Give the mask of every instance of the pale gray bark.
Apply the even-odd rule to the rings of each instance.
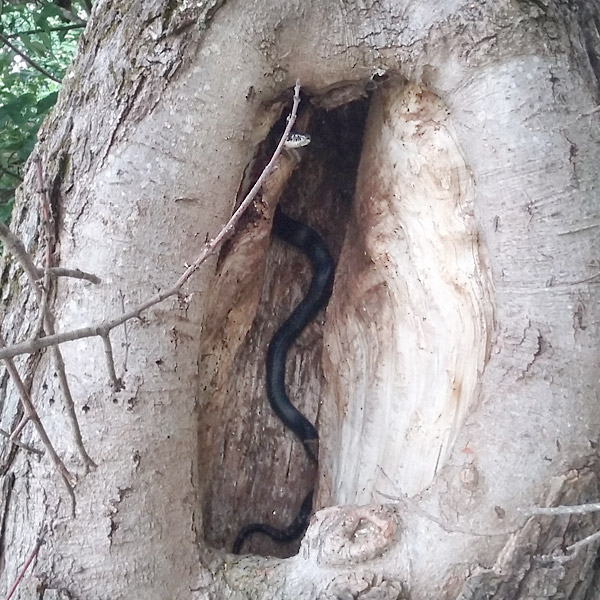
[[[270,206],[259,205],[222,254],[195,276],[184,299],[168,301],[111,335],[123,391],[111,392],[101,340],[91,338],[62,345],[86,446],[99,468],[86,475],[74,450],[53,371],[46,357],[17,360],[57,449],[78,480],[76,518],[48,459],[2,447],[3,497],[1,594],[8,590],[45,524],[49,532],[16,597],[127,598],[548,598],[584,598],[593,574],[594,547],[584,548],[573,561],[559,562],[543,557],[595,531],[596,517],[537,517],[526,524],[519,507],[597,501],[599,287],[600,271],[598,180],[600,103],[600,13],[593,3],[418,1],[214,2],[190,6],[165,2],[99,2],[52,116],[43,127],[38,148],[57,213],[60,266],[95,273],[103,283],[61,280],[55,303],[58,330],[68,330],[113,316],[172,284],[203,243],[230,216],[246,166],[285,108],[282,95],[298,78],[316,106],[330,109],[359,98],[370,104],[364,140],[317,138],[288,187],[287,207],[322,229],[339,259],[334,293],[328,310],[308,329],[289,361],[290,394],[318,425],[321,443],[317,512],[296,556],[285,560],[225,553],[241,524],[271,515],[280,523],[288,522],[314,477],[298,445],[269,412],[263,389],[264,350],[275,326],[302,295],[302,262],[268,241]],[[3,332],[9,343],[26,338],[35,321],[35,306],[17,266],[6,262],[2,276]],[[37,251],[39,222],[35,178],[31,169],[12,226]],[[19,418],[13,384],[2,376],[2,429],[11,429]],[[344,183],[358,174],[355,198],[343,205]],[[39,442],[28,425],[22,441],[36,447]],[[256,540],[254,551],[275,552],[273,547]]]

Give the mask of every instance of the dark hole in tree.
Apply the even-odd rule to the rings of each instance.
[[[204,534],[208,545],[229,550],[240,528],[253,521],[284,528],[294,519],[306,494],[316,484],[316,471],[308,459],[300,442],[274,415],[266,397],[264,364],[268,344],[274,333],[306,294],[311,276],[309,263],[300,252],[278,241],[270,240],[262,293],[254,321],[235,357],[236,366],[231,372],[244,383],[238,384],[234,402],[245,403],[242,422],[232,423],[237,418],[235,412],[223,413],[221,469],[215,463],[205,498],[203,516]],[[315,228],[325,240],[336,261],[342,246],[351,209],[368,105],[368,99],[361,99],[328,111],[315,108],[308,131],[313,141],[303,151],[301,163],[290,178],[280,202],[285,213]],[[325,311],[322,311],[298,338],[288,353],[286,373],[286,388],[291,401],[318,428],[319,393],[323,385],[321,359]],[[244,544],[243,553],[285,557],[298,553],[300,538],[285,544],[276,543],[262,534],[255,534]],[[273,149],[283,130],[288,110],[272,129],[265,146]],[[233,453],[242,454],[236,474],[227,467],[227,458]],[[308,105],[308,99],[303,97],[302,106]]]

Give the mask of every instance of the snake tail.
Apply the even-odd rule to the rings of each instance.
[[[233,545],[233,553],[238,555],[241,551],[244,543],[248,537],[256,533],[264,534],[277,542],[283,543],[291,541],[303,534],[306,530],[308,525],[312,509],[313,495],[312,489],[304,499],[298,513],[292,522],[288,527],[281,529],[262,523],[252,523],[247,525],[240,530]]]

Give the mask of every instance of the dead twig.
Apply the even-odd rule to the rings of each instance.
[[[561,550],[557,550],[551,554],[547,554],[536,556],[537,560],[545,563],[552,562],[563,564],[575,559],[582,549],[595,543],[600,541],[600,531],[597,531],[574,543]]]
[[[56,77],[39,64],[33,60],[26,54],[8,40],[4,35],[0,34],[0,40],[14,52],[19,55],[22,59],[34,69],[38,71],[50,79],[57,83],[61,83],[60,79]]]
[[[38,292],[38,281],[43,273],[39,271],[33,262],[32,258],[19,238],[0,220],[0,239],[7,250],[15,257],[23,269],[32,288],[36,293],[36,297]]]
[[[600,511],[600,503],[590,503],[588,504],[559,506],[551,507],[537,507],[537,506],[519,509],[519,513],[527,517],[539,515],[555,516],[564,515],[575,515],[591,513]]]
[[[24,576],[27,570],[37,555],[44,541],[46,531],[44,527],[42,532],[38,538],[35,545],[33,549],[15,580],[8,593],[5,598],[5,600],[10,600]]]
[[[124,349],[123,364],[123,368],[126,372],[127,368],[129,349],[128,326],[126,321],[123,325],[123,336],[124,340],[123,345]],[[125,305],[124,296],[121,289],[119,289],[119,296],[121,307],[122,312],[126,311],[125,310]]]
[[[576,118],[579,119],[580,119],[587,116],[591,116],[597,113],[598,112],[600,112],[600,105],[587,112],[582,113]]]
[[[96,323],[84,328],[56,334],[49,333],[44,337],[0,349],[0,359],[12,358],[21,354],[29,354],[46,347],[59,345],[66,342],[95,336],[106,337],[112,329],[134,318],[140,318],[142,313],[157,304],[174,295],[179,295],[183,286],[199,268],[233,233],[236,225],[244,212],[258,193],[275,164],[284,147],[295,121],[300,100],[300,82],[297,81],[294,90],[293,106],[287,121],[286,127],[273,155],[254,185],[227,223],[222,228],[216,236],[205,244],[195,259],[186,269],[172,287],[158,293],[132,309],[110,320]]]
[[[12,359],[7,359],[6,364],[7,370],[17,389],[26,416],[34,425],[39,436],[51,459],[61,476],[71,498],[73,510],[75,505],[75,498],[73,490],[74,479],[62,461],[52,444],[32,402],[28,392],[20,376]],[[0,346],[4,346],[5,340],[0,333]]]
[[[90,468],[95,468],[97,465],[88,454],[84,444],[78,420],[75,411],[75,405],[68,382],[66,374],[66,370],[64,360],[58,347],[52,347],[55,366],[58,376],[60,385],[71,424],[75,443],[80,455],[84,462],[85,471],[88,472]]]
[[[41,162],[37,159],[36,164],[42,202],[43,219],[46,233],[46,263],[43,271],[37,268],[22,243],[4,224],[0,222],[0,236],[6,247],[17,259],[23,268],[36,297],[40,310],[40,320],[35,337],[25,342],[7,347],[0,334],[0,358],[6,360],[8,371],[18,389],[25,412],[24,418],[16,429],[17,435],[28,420],[32,420],[42,441],[59,472],[71,497],[73,510],[75,505],[72,478],[50,441],[14,364],[12,358],[21,354],[30,354],[50,346],[75,438],[75,442],[87,468],[96,466],[85,450],[75,410],[74,403],[66,375],[64,361],[58,347],[60,343],[93,336],[100,336],[104,343],[109,373],[113,387],[118,390],[119,382],[116,375],[109,331],[133,318],[140,318],[142,312],[172,296],[180,294],[183,286],[198,269],[232,234],[241,216],[256,196],[276,163],[293,128],[300,100],[300,84],[297,80],[294,90],[293,105],[283,134],[273,155],[254,185],[226,224],[213,239],[207,242],[193,262],[186,269],[172,287],[155,295],[139,305],[115,318],[77,330],[56,334],[53,316],[47,306],[52,277],[65,276],[84,278],[96,283],[100,281],[97,277],[83,272],[56,268],[52,266],[52,256],[54,235],[50,203],[44,186]],[[40,338],[42,324],[46,335]],[[40,287],[39,280],[42,276],[44,282]]]
[[[13,444],[31,453],[35,454],[39,456],[43,456],[44,452],[40,450],[27,445],[16,439],[12,439],[12,436],[6,431],[0,428],[0,436],[7,438]]]
[[[54,316],[48,308],[48,301],[52,284],[50,273],[52,267],[53,255],[56,244],[54,222],[51,206],[44,182],[41,161],[37,156],[35,161],[40,192],[44,226],[46,235],[46,257],[43,282],[41,293],[40,310],[43,321],[44,329],[49,336],[55,333],[55,325]],[[60,388],[62,392],[65,405],[73,433],[75,444],[83,461],[86,472],[91,468],[95,468],[96,464],[90,457],[85,448],[75,409],[75,404],[66,373],[65,364],[59,346],[53,346],[51,351],[54,365],[58,375]]]
[[[57,267],[51,267],[47,269],[47,273],[53,278],[62,277],[66,277],[86,280],[92,283],[97,284],[101,284],[101,279],[95,275],[83,271],[79,269],[69,269]],[[40,270],[40,278],[42,278],[44,273]]]
[[[28,423],[29,419],[27,412],[25,411],[21,419],[17,425],[9,435],[10,442],[16,444],[21,433],[26,424]]]
[[[115,368],[113,351],[108,332],[106,335],[101,336],[104,345],[105,351],[105,355],[107,363],[107,367],[111,381],[111,385],[114,390],[117,391],[121,390],[122,385],[117,376]]]
[[[287,120],[287,124],[282,136],[270,160],[263,170],[256,182],[227,223],[215,237],[206,244],[198,256],[182,275],[173,287],[170,295],[174,295],[178,293],[184,284],[206,259],[215,252],[225,240],[231,236],[239,220],[246,209],[257,195],[266,179],[273,168],[278,158],[282,151],[294,125],[300,100],[300,83],[297,79],[294,91],[294,96],[292,110]]]
[[[376,492],[381,496],[387,499],[404,504],[410,510],[434,523],[447,533],[456,533],[473,536],[481,537],[510,535],[517,532],[518,528],[492,532],[491,531],[479,532],[448,524],[438,517],[421,508],[414,500],[400,490],[393,481],[381,467],[378,467],[380,471],[388,481],[392,487],[396,495],[393,496],[379,491]]]
[[[582,515],[594,513],[600,511],[600,503],[588,503],[577,505],[562,505],[551,507],[539,507],[537,506],[519,509],[519,513],[526,517],[547,516],[554,517]],[[574,543],[568,546],[561,552],[556,552],[552,554],[539,556],[539,560],[546,561],[552,561],[562,563],[573,560],[584,547],[594,544],[600,540],[600,531],[597,531]]]
[[[574,558],[578,553],[581,549],[594,543],[600,540],[600,531],[598,531],[572,544],[565,549],[566,558]]]

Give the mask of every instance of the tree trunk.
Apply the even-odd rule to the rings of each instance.
[[[155,2],[98,2],[54,111],[41,130],[37,148],[56,223],[56,263],[100,276],[100,285],[60,278],[52,302],[57,331],[69,331],[119,315],[171,285],[228,218],[267,160],[284,126],[297,77],[303,93],[297,129],[313,136],[298,164],[285,155],[230,241],[190,279],[184,296],[169,299],[110,332],[119,386],[111,388],[103,341],[93,336],[60,345],[86,448],[98,467],[89,470],[77,451],[49,351],[15,360],[54,446],[76,480],[74,507],[50,459],[2,441],[1,593],[7,593],[40,538],[43,542],[13,597],[100,599],[284,598],[445,599],[594,598],[596,541],[570,548],[598,528],[596,513],[529,517],[526,508],[598,502],[600,210],[597,196],[600,124],[600,9],[594,2],[346,2],[340,1],[237,3],[214,0],[194,5]],[[319,428],[319,473],[307,462],[300,444],[270,411],[263,385],[268,340],[304,294],[311,273],[300,254],[270,239],[271,217],[279,200],[287,212],[319,230],[337,261],[334,289],[328,307],[306,329],[288,357],[286,379],[291,400]],[[39,311],[18,263],[9,257],[2,268],[3,334],[9,346],[34,334]],[[285,527],[316,480],[315,512],[303,541],[280,546],[258,535],[248,541],[243,558],[229,553],[238,529],[253,520]],[[36,166],[32,160],[11,225],[41,265],[45,244]],[[14,381],[2,372],[2,429],[13,430],[22,416]],[[19,440],[41,450],[36,430],[28,423]]]

